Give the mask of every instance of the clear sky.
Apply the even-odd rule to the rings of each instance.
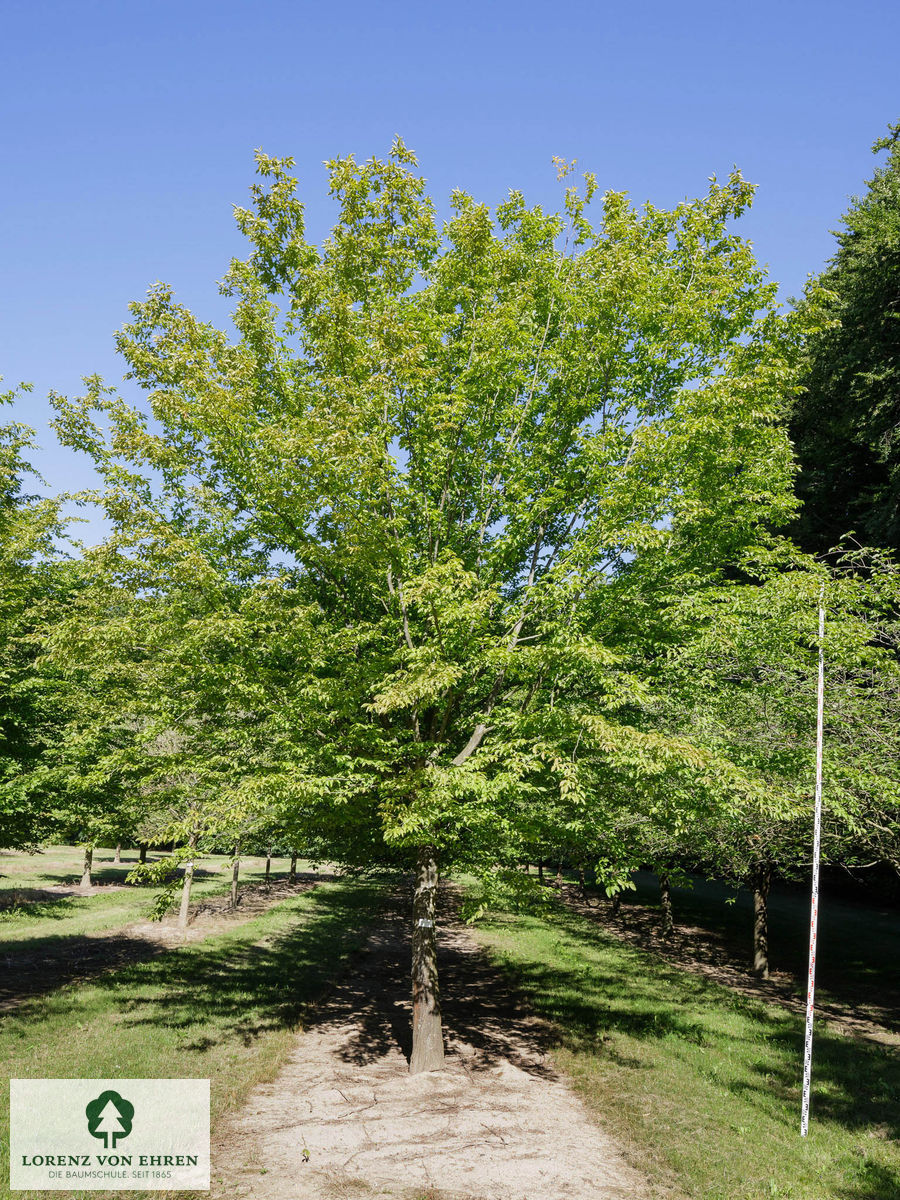
[[[709,0],[555,3],[459,0],[452,4],[276,0],[3,0],[0,45],[2,255],[0,259],[0,371],[7,384],[30,379],[36,389],[16,414],[39,429],[41,468],[55,491],[89,484],[88,467],[51,443],[46,392],[77,393],[81,375],[98,372],[113,382],[122,376],[111,337],[126,317],[126,305],[161,278],[201,316],[222,319],[216,283],[241,244],[230,214],[253,180],[252,149],[295,157],[314,235],[326,232],[329,213],[322,160],[351,152],[361,159],[386,152],[396,132],[416,151],[438,204],[457,186],[492,204],[516,186],[534,203],[559,204],[552,155],[576,158],[607,187],[664,205],[704,192],[710,174],[725,175],[735,163],[759,188],[753,211],[740,224],[788,298],[834,250],[830,232],[875,165],[870,144],[900,117],[900,2],[896,0]]]

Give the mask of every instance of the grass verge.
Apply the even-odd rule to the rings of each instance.
[[[379,886],[345,881],[325,884],[287,900],[242,925],[201,942],[109,974],[89,984],[68,987],[17,1010],[0,1028],[0,1059],[9,1078],[211,1078],[212,1121],[240,1104],[255,1084],[272,1077],[291,1049],[294,1034],[348,957],[364,942],[369,924],[381,906],[383,892]],[[8,1191],[8,1089],[3,1097],[2,1151],[0,1155],[0,1200],[36,1200],[47,1192]],[[156,1192],[156,1196],[198,1197],[206,1193]],[[123,1193],[92,1192],[98,1200]],[[66,1192],[52,1193],[64,1200]]]
[[[97,867],[93,877],[101,886],[91,892],[55,895],[44,890],[50,885],[70,885],[80,877],[81,850],[76,847],[52,847],[40,855],[26,855],[20,852],[10,852],[0,855],[0,867],[5,873],[0,880],[0,944],[39,942],[44,939],[76,937],[115,929],[135,921],[148,919],[158,888],[124,886],[126,876],[138,860],[136,853],[125,854],[121,864],[112,863],[112,851],[96,851]],[[211,896],[226,894],[230,887],[230,858],[223,855],[209,855],[199,859],[192,890],[192,906]],[[263,858],[242,859],[241,885],[261,883],[265,877]],[[287,873],[289,859],[273,859],[273,879],[283,879]],[[297,864],[300,871],[309,870],[309,864],[305,861]],[[162,856],[151,853],[150,861]]]
[[[473,931],[530,1000],[536,1012],[553,1021],[558,1036],[557,1059],[605,1127],[624,1143],[636,1165],[659,1184],[675,1186],[694,1200],[884,1200],[900,1195],[900,1061],[896,1051],[817,1029],[814,1053],[811,1127],[807,1140],[799,1137],[803,1020],[780,1008],[747,998],[615,940],[579,915],[560,911],[549,918],[526,916],[499,918]]]

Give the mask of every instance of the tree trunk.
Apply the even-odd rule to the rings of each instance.
[[[672,911],[670,880],[668,874],[662,872],[659,876],[660,895],[662,914],[661,936],[665,939],[671,938],[674,932],[674,927]]]
[[[240,862],[240,843],[236,843],[234,851],[231,886],[230,906],[232,910],[236,909],[238,897],[238,885]]]
[[[115,849],[114,861],[117,865],[121,863],[121,842],[117,842]]]
[[[561,891],[563,882],[562,869],[562,863],[558,862],[555,884],[556,888]]]
[[[193,858],[185,863],[182,893],[178,921],[178,928],[184,931],[187,927],[192,880],[194,871],[194,863]],[[192,854],[196,850],[198,835],[193,833],[188,844]]]
[[[147,860],[147,853],[148,847],[146,842],[142,842],[140,845],[140,863],[145,864]]]
[[[612,916],[617,917],[619,916],[621,907],[621,893],[616,892],[611,899],[611,912]]]
[[[768,898],[771,881],[771,867],[767,864],[754,872],[752,878],[754,909],[753,946],[754,973],[763,980],[769,980],[768,933]]]
[[[87,845],[84,850],[83,871],[81,882],[81,887],[92,887],[92,863],[93,845]]]
[[[270,886],[271,871],[272,849],[270,846],[267,850],[265,874],[265,885]]]
[[[440,1069],[444,1066],[444,1053],[438,985],[435,927],[435,897],[438,880],[438,869],[434,848],[428,847],[419,850],[417,857],[416,879],[413,908],[412,956],[413,1039],[409,1073],[417,1073]]]
[[[289,882],[292,884],[296,883],[297,873],[297,868],[298,852],[293,849],[291,856]]]
[[[581,895],[585,896],[585,873],[583,864],[579,864],[578,871]]]
[[[543,860],[538,860],[537,866],[539,883],[542,884],[544,883],[544,865]]]

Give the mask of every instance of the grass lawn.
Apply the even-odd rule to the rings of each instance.
[[[750,999],[617,941],[584,917],[561,910],[549,918],[511,915],[474,928],[476,935],[525,992],[537,1012],[553,1021],[558,1033],[557,1061],[570,1075],[599,1120],[629,1148],[635,1165],[660,1182],[675,1186],[694,1200],[892,1200],[900,1195],[900,1063],[896,1050],[817,1030],[814,1052],[812,1109],[809,1138],[799,1138],[803,1020],[779,1007]]]
[[[35,855],[12,851],[0,852],[0,943],[6,944],[95,933],[147,918],[158,888],[122,886],[128,873],[138,863],[138,851],[123,851],[121,864],[114,864],[114,850],[95,849],[93,879],[99,888],[82,894],[53,894],[48,887],[77,885],[80,881],[83,851],[80,847],[52,846]],[[222,854],[199,857],[192,887],[192,902],[227,891],[230,886],[231,858]],[[265,858],[241,859],[241,883],[260,883],[264,878]],[[272,858],[273,878],[285,877],[289,868],[289,858]],[[308,870],[310,864],[298,861],[298,871]],[[150,862],[164,856],[150,852]]]
[[[857,902],[835,895],[826,878],[820,894],[816,989],[818,997],[873,1009],[873,1018],[896,1029],[900,1015],[900,916],[894,906]],[[672,888],[675,925],[695,925],[719,935],[739,960],[749,963],[751,954],[752,896],[744,888],[736,893],[724,884],[695,877],[691,888]],[[771,967],[792,972],[797,980],[796,992],[805,997],[807,971],[810,897],[806,888],[774,884],[769,901],[769,938]],[[622,893],[622,912],[636,905],[659,906],[658,879],[646,871],[634,875],[636,891]],[[735,903],[726,903],[727,897],[735,897]]]
[[[351,952],[364,942],[368,926],[380,907],[383,891],[375,885],[340,880],[294,896],[239,926],[200,942],[102,976],[93,982],[65,988],[27,1004],[3,1020],[0,1030],[0,1056],[7,1078],[209,1077],[212,1082],[212,1120],[241,1103],[254,1084],[272,1077],[292,1047],[293,1034]],[[8,1191],[8,1090],[4,1089],[0,1160],[0,1200],[36,1198],[46,1193]],[[198,1197],[206,1193],[157,1193],[158,1196]],[[122,1194],[93,1192],[98,1199]]]

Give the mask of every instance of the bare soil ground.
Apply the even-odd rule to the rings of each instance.
[[[241,886],[238,907],[232,911],[228,895],[205,897],[191,907],[188,929],[180,932],[174,913],[159,921],[140,921],[95,934],[44,938],[0,951],[0,1013],[14,1009],[26,1000],[45,995],[70,982],[87,980],[129,964],[144,961],[174,946],[200,941],[235,924],[243,923],[271,906],[332,876],[323,874],[298,873],[296,885],[280,879],[267,886],[260,884]],[[59,885],[41,889],[27,889],[29,895],[20,897],[19,903],[59,896],[63,894],[88,895],[101,891],[115,890],[116,885],[84,889]]]
[[[319,1017],[298,1039],[290,1059],[277,1079],[254,1090],[246,1107],[220,1124],[214,1143],[212,1196],[226,1200],[334,1200],[373,1195],[419,1200],[644,1200],[666,1196],[628,1165],[621,1149],[592,1120],[551,1060],[551,1031],[509,987],[448,908],[453,899],[444,894],[438,945],[445,993],[442,1002],[447,1063],[445,1071],[409,1076],[410,1026],[408,916],[404,897],[390,907],[384,920],[320,1010]]]
[[[659,909],[636,903],[624,904],[616,915],[608,901],[587,900],[579,887],[564,885],[562,891],[565,902],[573,909],[602,925],[605,931],[638,948],[650,951],[680,967],[702,975],[739,993],[777,1004],[795,1013],[805,1014],[805,980],[786,970],[772,970],[769,981],[758,979],[749,968],[747,955],[738,953],[721,933],[676,919],[675,931],[669,939],[661,937]],[[900,1046],[900,1035],[896,1027],[896,1013],[893,1008],[873,1003],[869,995],[847,996],[844,1000],[825,999],[818,990],[816,1001],[816,1020],[825,1020],[833,1031],[885,1045]]]

